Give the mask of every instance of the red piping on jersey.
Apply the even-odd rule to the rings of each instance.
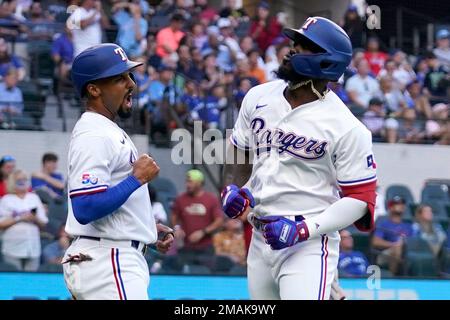
[[[348,197],[356,199],[367,203],[367,207],[368,211],[363,217],[354,223],[358,230],[365,232],[372,231],[374,227],[374,212],[376,201],[376,180],[368,183],[350,186],[340,186],[342,191],[343,197]]]
[[[124,300],[123,299],[119,283],[118,279],[117,274],[114,257],[115,255],[115,250],[113,247],[111,250],[111,259],[113,270],[113,272],[117,289],[118,291],[120,300]]]

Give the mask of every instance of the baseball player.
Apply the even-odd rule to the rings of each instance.
[[[337,268],[339,252],[339,230],[353,223],[361,230],[369,231],[373,228],[373,211],[375,202],[376,173],[370,132],[355,118],[339,98],[327,88],[327,83],[339,79],[351,61],[352,47],[348,36],[336,23],[321,17],[309,17],[299,29],[285,28],[282,33],[294,42],[290,53],[286,55],[277,72],[278,80],[254,87],[245,96],[230,139],[229,151],[243,150],[249,159],[253,154],[253,165],[225,165],[225,181],[235,181],[222,192],[223,210],[230,217],[235,218],[251,210],[247,218],[254,228],[248,256],[248,280],[249,292],[252,299],[329,299],[331,292],[336,290],[332,285]]]
[[[173,241],[173,235],[170,228],[155,224],[146,184],[158,174],[159,168],[155,161],[146,153],[138,157],[137,151],[130,138],[114,121],[117,115],[123,118],[130,116],[132,107],[132,93],[136,85],[131,70],[141,63],[129,61],[122,48],[115,44],[107,43],[86,49],[75,58],[72,68],[72,78],[77,91],[86,104],[86,110],[74,127],[69,148],[68,167],[69,209],[66,230],[74,239],[63,259],[64,276],[66,284],[74,299],[148,299],[149,271],[144,255],[147,244],[156,243],[157,250],[166,252]],[[166,234],[158,241],[158,232]]]

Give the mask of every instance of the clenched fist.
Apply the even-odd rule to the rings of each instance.
[[[147,154],[143,154],[134,162],[133,167],[133,175],[143,184],[144,184],[154,179],[158,174],[160,170],[159,166],[156,164],[155,160],[148,155]]]

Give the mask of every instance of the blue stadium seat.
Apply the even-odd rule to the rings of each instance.
[[[410,276],[431,277],[437,276],[439,272],[438,262],[430,248],[427,242],[419,237],[411,237],[406,239],[406,254],[405,252],[407,274]]]
[[[445,184],[426,184],[422,191],[421,198],[422,203],[430,203],[439,202],[443,203],[450,204],[450,200],[449,187]]]
[[[0,263],[0,272],[15,272],[19,271],[15,266],[3,261],[1,262]]]

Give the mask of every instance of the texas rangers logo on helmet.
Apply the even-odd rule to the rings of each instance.
[[[114,53],[119,54],[121,57],[122,61],[127,61],[128,59],[126,54],[122,48],[120,47],[119,47],[114,50]]]

